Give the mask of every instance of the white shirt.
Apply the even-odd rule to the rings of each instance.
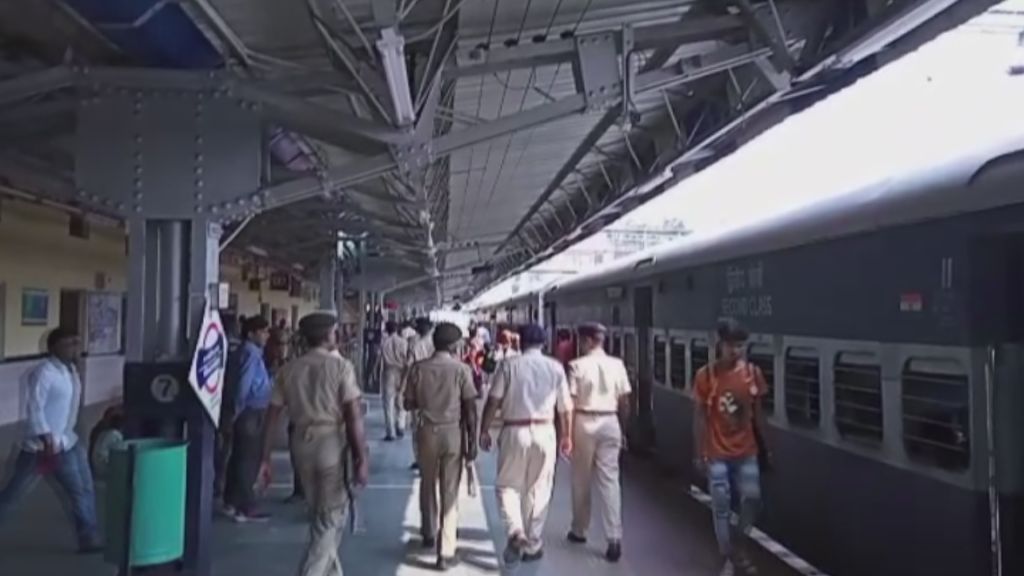
[[[429,359],[434,353],[434,349],[431,334],[423,337],[418,336],[410,341],[407,356],[406,365],[411,366],[417,362]]]
[[[631,392],[627,370],[621,359],[607,355],[600,347],[589,353],[573,360],[569,364],[569,387],[574,400],[576,410],[608,412],[617,410],[619,397]]]
[[[384,340],[381,347],[381,351],[382,357],[385,367],[396,368],[400,368],[404,366],[406,360],[408,347],[408,341],[398,334],[389,334]]]
[[[568,411],[572,409],[572,401],[564,368],[558,361],[543,354],[539,349],[533,348],[520,355],[508,357],[497,366],[489,395],[493,399],[500,400],[502,418],[507,421],[526,420],[554,420],[556,406],[559,411]]]
[[[55,450],[62,452],[71,449],[77,444],[78,438],[75,432],[81,396],[81,382],[76,369],[54,358],[49,358],[31,370],[27,377],[25,392],[26,408],[23,446],[24,451],[33,452],[43,451],[44,444],[38,437],[45,434],[52,434]]]

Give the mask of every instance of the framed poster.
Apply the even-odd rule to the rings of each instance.
[[[24,288],[22,292],[22,326],[46,326],[48,323],[48,313],[49,295],[47,290],[31,288]]]
[[[121,342],[122,310],[123,297],[120,293],[91,292],[86,295],[86,330],[85,349],[90,355],[114,354],[121,350]]]

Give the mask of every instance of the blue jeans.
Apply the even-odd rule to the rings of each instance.
[[[735,534],[749,534],[760,508],[761,500],[760,477],[758,462],[756,457],[736,459],[714,459],[708,463],[708,483],[712,504],[714,530],[722,556],[730,557],[734,554],[733,539]],[[733,499],[739,497],[739,518],[738,525],[734,527],[731,522],[731,516]]]
[[[97,521],[95,502],[95,492],[91,472],[84,449],[80,444],[56,456],[52,479],[54,488],[60,496],[64,497],[74,524],[79,547],[84,548],[99,545],[99,531]],[[8,482],[0,492],[0,523],[6,521],[8,514],[18,500],[27,495],[37,484],[41,476],[38,469],[39,455],[31,452],[20,451],[14,461]]]

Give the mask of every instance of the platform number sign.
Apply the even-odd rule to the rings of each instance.
[[[189,376],[189,381],[197,396],[210,416],[215,426],[219,425],[222,391],[228,352],[228,341],[219,314],[215,308],[209,306],[205,313],[195,351],[193,355]]]
[[[155,377],[152,381],[150,387],[151,394],[155,400],[161,403],[170,403],[175,401],[180,393],[180,384],[177,378],[167,374],[162,374]]]

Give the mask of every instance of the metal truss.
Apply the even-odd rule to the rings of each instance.
[[[306,0],[316,38],[332,69],[294,67],[251,49],[218,10],[218,0],[190,0],[183,5],[231,62],[224,71],[164,70],[93,66],[58,66],[0,82],[0,146],[20,144],[32,118],[54,120],[45,135],[67,131],[78,104],[127,95],[144,100],[181,97],[219,99],[236,103],[258,122],[311,140],[304,153],[318,155],[305,171],[285,170],[286,179],[264,178],[255,188],[197,198],[194,209],[224,224],[239,223],[235,241],[268,245],[279,255],[316,265],[307,255],[314,248],[330,250],[339,230],[366,233],[383,258],[400,260],[424,272],[422,282],[434,281],[436,295],[474,292],[533,265],[589,235],[628,210],[712,162],[801,105],[834,89],[843,75],[860,74],[864,60],[891,58],[995,3],[976,0],[898,0],[852,20],[840,0],[690,0],[678,21],[667,23],[663,17],[591,31],[480,46],[460,42],[462,0],[442,0],[439,14],[409,22],[433,8],[415,0],[371,0],[369,14],[357,15],[345,0]],[[451,154],[568,118],[591,115],[598,118],[515,224],[495,238],[455,240],[449,230]],[[458,82],[510,72],[570,67],[574,90],[553,96],[534,86],[545,102],[485,120],[455,106]],[[29,189],[123,218],[132,208],[79,190],[72,174],[33,155],[0,149],[0,172]],[[451,256],[474,251],[478,257],[467,263]]]

